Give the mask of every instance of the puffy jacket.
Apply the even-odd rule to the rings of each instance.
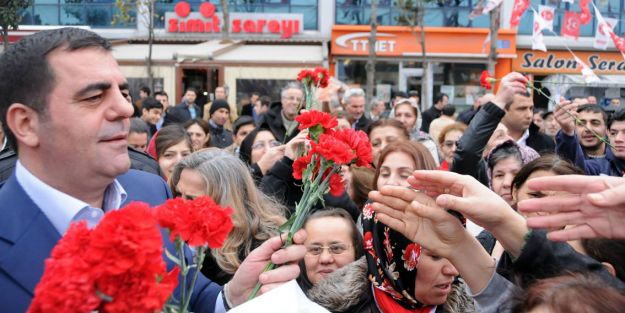
[[[557,154],[573,163],[577,166],[585,171],[587,175],[597,175],[622,176],[625,172],[625,161],[616,157],[611,150],[607,146],[606,151],[605,158],[585,159],[584,153],[576,135],[569,136],[560,131],[556,135],[557,148],[556,149]]]

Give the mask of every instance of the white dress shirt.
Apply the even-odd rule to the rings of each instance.
[[[17,180],[26,193],[48,218],[60,235],[64,235],[70,224],[79,213],[86,208],[101,210],[102,214],[111,210],[118,210],[127,196],[126,192],[119,182],[115,180],[106,188],[103,201],[103,208],[91,208],[89,204],[53,188],[42,181],[26,169],[18,159],[16,165],[15,172]]]

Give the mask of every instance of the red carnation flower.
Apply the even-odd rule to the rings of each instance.
[[[315,84],[321,88],[326,88],[328,85],[330,75],[327,69],[319,67],[316,67],[313,73],[315,80]]]
[[[302,130],[315,127],[315,126],[320,125],[323,129],[324,132],[337,126],[338,125],[338,121],[328,113],[322,112],[316,110],[312,110],[296,117],[295,120],[300,123],[299,129]]]
[[[318,154],[327,160],[333,162],[338,165],[351,164],[354,159],[356,158],[356,154],[352,150],[349,145],[342,141],[336,139],[334,136],[326,134],[320,134],[319,143],[311,142],[312,146],[311,153],[315,153]]]
[[[301,70],[298,75],[297,80],[303,83],[304,84],[308,84],[314,80],[314,72],[310,70],[304,69],[305,70]]]
[[[205,245],[213,249],[221,247],[227,236],[233,227],[233,225],[230,215],[234,212],[230,207],[222,208],[218,205],[208,196],[203,196],[192,200],[186,200],[181,198],[168,200],[162,205],[157,208],[157,218],[161,226],[169,229],[173,241],[178,236],[190,245],[195,247]]]
[[[293,170],[293,177],[296,179],[301,180],[303,176],[303,173],[306,169],[309,163],[311,162],[312,154],[308,154],[303,156],[302,156],[297,159],[294,161],[292,166]]]
[[[403,259],[404,261],[404,266],[406,270],[411,271],[415,269],[417,267],[421,252],[421,246],[414,243],[410,243],[403,251],[402,261]]]
[[[45,271],[35,290],[34,298],[27,312],[90,312],[96,310],[99,306],[102,300],[97,296],[92,273],[92,267],[85,259],[85,252],[90,240],[90,231],[87,227],[85,222],[71,224],[65,235],[52,250],[51,257],[45,261]]]
[[[481,72],[480,81],[481,86],[488,90],[492,89],[493,88],[492,83],[493,83],[497,80],[496,79],[492,77],[488,71],[485,70]]]
[[[352,129],[348,128],[335,131],[333,135],[335,138],[347,144],[356,155],[356,159],[355,162],[357,166],[361,166],[370,167],[373,161],[372,152],[372,148],[368,136],[362,131],[356,131]]]
[[[341,195],[344,191],[345,189],[342,179],[340,175],[336,173],[333,173],[329,180],[330,194],[337,197]]]
[[[111,212],[107,214],[92,232],[90,245],[87,251],[88,258],[93,267],[98,269],[94,272],[97,290],[112,299],[103,303],[102,312],[152,312],[162,309],[169,296],[177,284],[177,275],[173,278],[175,272],[167,274],[166,265],[162,258],[162,236],[152,212],[147,203],[133,202],[121,210]],[[168,276],[167,280],[161,279]]]

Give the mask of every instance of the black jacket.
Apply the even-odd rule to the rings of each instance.
[[[422,119],[421,130],[429,134],[429,129],[431,122],[435,119],[440,117],[442,113],[442,111],[437,109],[435,106],[433,106],[423,112],[422,115]]]
[[[218,125],[211,120],[207,123],[209,124],[210,138],[210,146],[219,148],[223,149],[233,144],[233,133],[226,129],[222,126]]]
[[[489,182],[486,169],[487,165],[482,155],[488,141],[495,130],[498,124],[505,114],[505,111],[501,109],[494,104],[490,102],[483,106],[475,115],[463,135],[460,139],[454,155],[454,160],[450,171],[465,175],[469,175],[475,178],[485,185],[489,187]]]
[[[478,112],[479,108],[475,109],[472,107],[471,107],[467,109],[458,114],[457,121],[460,122],[461,122],[467,125],[469,125],[471,121],[477,112]]]
[[[164,120],[163,127],[171,124],[183,124],[192,119],[191,115],[187,106],[186,102],[183,102],[168,110],[167,114]],[[194,104],[194,107],[196,111],[196,118],[201,118],[203,113],[199,107]]]
[[[293,178],[293,161],[287,157],[282,157],[262,178],[260,188],[264,193],[274,198],[285,205],[289,210],[288,214],[289,216],[294,212],[296,203],[301,201],[300,200],[303,195],[302,186],[302,182]],[[349,197],[345,191],[341,196],[335,197],[329,194],[324,195],[325,206],[337,207],[345,209],[352,217],[355,222],[360,214],[360,210],[356,205]],[[313,212],[324,207],[319,203],[313,208]]]
[[[358,131],[358,130],[367,131],[367,129],[371,123],[371,120],[369,119],[363,114],[361,118],[360,119],[356,121],[354,129]]]
[[[271,104],[270,108],[261,118],[258,124],[257,129],[261,128],[268,129],[272,132],[278,141],[285,143],[296,136],[299,132],[298,128],[294,128],[290,134],[287,134],[287,130],[283,122],[282,117],[282,106],[281,102],[275,102]]]
[[[617,278],[611,275],[603,265],[598,261],[588,256],[580,254],[576,251],[568,244],[564,242],[554,242],[547,239],[545,230],[532,230],[526,238],[525,245],[517,259],[513,261],[509,254],[505,252],[498,264],[497,272],[510,281],[519,281],[522,288],[525,288],[537,280],[567,274],[573,272],[589,273],[594,274],[602,279],[608,284],[620,290],[625,292],[625,282],[621,281]]]
[[[541,155],[549,153],[555,153],[555,143],[553,139],[547,135],[539,132],[539,127],[533,123],[531,123],[529,129],[529,136],[526,141],[526,145],[532,148]]]

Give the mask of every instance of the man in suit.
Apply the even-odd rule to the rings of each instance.
[[[194,87],[190,87],[186,89],[183,101],[171,109],[167,114],[165,118],[163,126],[175,123],[179,124],[183,124],[192,119],[201,118],[202,110],[194,103],[197,98],[197,91]]]
[[[10,143],[18,154],[15,172],[0,189],[0,302],[5,312],[25,312],[32,300],[34,289],[44,272],[44,261],[72,222],[86,220],[88,225],[95,225],[106,212],[118,209],[129,201],[144,201],[151,205],[160,204],[170,196],[167,186],[158,176],[129,169],[127,142],[129,118],[133,113],[132,105],[123,96],[121,90],[127,87],[127,83],[110,51],[110,45],[106,40],[87,30],[72,28],[64,28],[40,32],[19,41],[0,56],[0,118]],[[259,276],[268,259],[281,264],[297,261],[305,255],[305,248],[299,244],[277,252],[281,244],[280,238],[272,238],[251,253],[225,289],[201,276],[194,290],[190,310],[197,312],[224,312],[228,306],[243,303],[259,279],[267,289],[298,276],[299,270],[297,264],[290,264]],[[165,239],[165,249],[171,250],[171,242]]]
[[[353,88],[347,90],[344,95],[344,100],[345,110],[348,115],[348,120],[352,126],[353,129],[366,131],[366,130],[371,122],[364,114],[365,110],[365,95],[364,91],[360,88]]]

